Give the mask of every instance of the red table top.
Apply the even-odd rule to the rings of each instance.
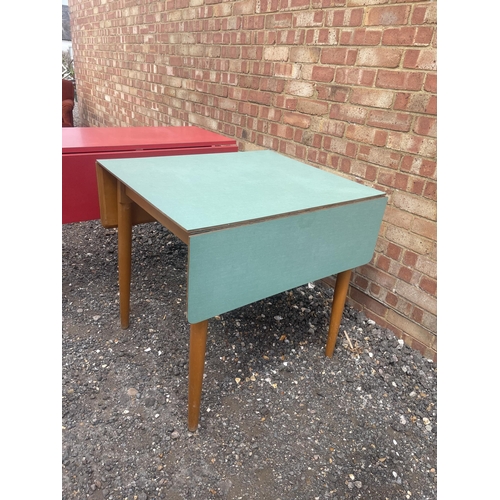
[[[223,136],[216,133],[192,126],[175,127],[170,125],[162,127],[68,127],[62,128],[62,154],[80,153],[122,151],[142,149],[164,149],[188,147],[227,145],[236,144],[235,140]]]

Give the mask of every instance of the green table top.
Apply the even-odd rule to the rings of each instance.
[[[329,172],[324,171],[272,151],[260,151],[179,156],[100,160],[100,164],[126,185],[148,201],[189,233],[197,233],[221,226],[226,227],[246,222],[275,217],[382,196],[384,193]]]

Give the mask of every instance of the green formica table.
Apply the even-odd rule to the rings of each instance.
[[[208,324],[210,318],[273,295],[331,275],[337,275],[326,349],[326,356],[332,356],[343,310],[352,269],[369,262],[372,258],[387,200],[385,193],[268,150],[246,152],[103,160],[97,160],[97,175],[101,191],[103,182],[114,186],[114,198],[105,200],[117,212],[120,304],[121,326],[126,329],[129,325],[132,225],[142,221],[135,215],[139,211],[160,222],[188,245],[187,319],[190,324],[190,347],[188,409],[188,429],[194,431],[198,427]]]

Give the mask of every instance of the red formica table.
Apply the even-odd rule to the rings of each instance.
[[[181,127],[68,127],[62,129],[62,224],[99,219],[100,213],[96,173],[96,161],[110,159],[199,154],[233,152],[238,152],[236,141],[213,132],[193,126]]]

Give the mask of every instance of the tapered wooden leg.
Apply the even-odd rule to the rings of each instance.
[[[208,319],[199,323],[190,325],[190,343],[189,366],[188,413],[188,429],[192,432],[196,431],[199,421],[202,387],[204,368],[208,324]]]
[[[118,191],[118,259],[119,281],[120,303],[120,311],[121,327],[125,330],[129,325],[130,303],[131,260],[132,233],[131,216],[131,200],[126,196],[123,185],[119,182]]]
[[[332,357],[334,350],[344,307],[351,275],[351,269],[338,274],[337,277],[334,292],[330,322],[328,336],[325,353],[327,357]]]

